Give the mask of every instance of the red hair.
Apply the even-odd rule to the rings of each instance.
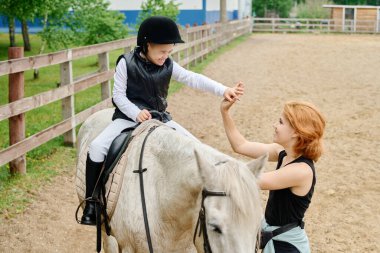
[[[298,135],[298,138],[296,144],[293,148],[295,153],[299,155],[303,154],[302,155],[314,161],[318,160],[322,154],[323,150],[322,139],[326,123],[324,117],[318,110],[315,106],[310,103],[304,102],[293,102],[287,102],[284,107],[284,115]]]

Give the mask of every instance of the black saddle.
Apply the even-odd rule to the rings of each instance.
[[[98,184],[100,187],[106,184],[110,173],[111,173],[132,139],[132,132],[138,127],[140,123],[139,123],[131,127],[124,129],[113,141],[110,147],[107,155],[105,160],[103,172],[100,178],[100,184]],[[153,119],[156,119],[162,122],[164,122],[167,116],[168,112],[161,112],[153,110],[149,110],[150,113]]]
[[[104,163],[104,169],[102,177],[102,181],[101,183],[102,185],[106,184],[110,174],[127,148],[129,144],[132,139],[131,137],[133,132],[139,124],[136,124],[135,126],[128,128],[124,129],[113,141],[110,147]]]

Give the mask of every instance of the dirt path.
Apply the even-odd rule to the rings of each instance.
[[[240,131],[249,139],[270,143],[273,131],[272,123],[276,121],[281,112],[283,103],[288,100],[300,99],[310,101],[316,104],[326,116],[328,122],[325,140],[327,152],[317,164],[317,187],[312,204],[306,215],[306,228],[311,242],[312,252],[380,252],[379,226],[380,216],[380,182],[379,169],[380,159],[377,152],[380,146],[379,124],[380,118],[380,37],[367,35],[253,35],[242,44],[220,57],[207,67],[205,74],[228,85],[241,80],[245,82],[246,94],[232,112]],[[39,193],[38,200],[31,205],[25,213],[13,219],[3,221],[0,230],[0,252],[92,252],[95,246],[94,229],[77,225],[73,216],[77,203],[72,170],[67,176],[61,176]],[[225,137],[218,108],[220,99],[210,95],[184,88],[169,99],[170,108],[175,120],[185,126],[204,142],[234,156]],[[272,169],[274,165],[270,164],[268,169]],[[267,196],[263,192],[263,200]]]

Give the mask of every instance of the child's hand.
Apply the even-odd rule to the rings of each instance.
[[[224,93],[224,97],[227,101],[232,102],[234,102],[239,99],[239,97],[243,95],[244,93],[244,85],[242,82],[238,82],[233,88],[227,88]]]
[[[244,94],[244,87],[243,83],[239,82],[232,88],[228,88],[231,89],[232,90],[232,94],[236,94],[231,96],[233,97],[229,100],[228,99],[225,95],[225,97],[222,101],[220,106],[220,110],[223,112],[227,112],[234,103],[240,99],[238,98]],[[227,92],[228,89],[225,91]]]
[[[148,120],[152,118],[151,115],[148,110],[144,109],[142,110],[141,110],[136,119],[138,123],[139,122],[142,122]]]

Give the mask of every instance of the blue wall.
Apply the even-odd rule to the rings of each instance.
[[[41,19],[36,19],[32,22],[33,21],[28,21],[28,28],[30,33],[36,33],[42,30],[42,26]],[[0,32],[3,33],[8,33],[9,31],[8,24],[8,20],[5,16],[1,16],[0,14]],[[20,21],[16,19],[15,22],[15,27],[16,33],[21,33],[21,23]]]
[[[220,19],[220,15],[219,11],[207,11],[206,13],[206,17],[205,19],[208,24],[210,24],[218,22]],[[232,11],[229,11],[227,12],[227,16],[228,20],[233,20],[238,19],[238,11],[236,10]]]
[[[196,23],[197,25],[201,25],[205,22],[211,24],[219,21],[219,11],[205,11],[205,6],[203,9],[197,10],[180,10],[178,18],[178,23],[184,26],[188,23],[191,27]],[[125,11],[119,11],[126,16],[124,23],[129,26],[130,30],[134,30],[134,25],[137,19],[140,10],[129,10]],[[29,30],[30,33],[36,33],[42,29],[42,25],[40,19],[37,19],[33,22],[28,22]],[[6,17],[0,15],[0,32],[4,33],[8,33],[8,23]],[[233,11],[229,11],[227,14],[229,20],[238,19],[238,10]],[[21,23],[16,19],[16,33],[21,33]]]
[[[185,24],[190,24],[191,26],[195,23],[199,24],[198,25],[202,24],[205,20],[205,15],[203,10],[180,10],[180,12],[177,19],[177,22],[183,26],[187,25]],[[122,13],[126,16],[124,23],[128,24],[131,28],[133,28],[138,16],[139,12],[139,10],[128,10],[126,11],[119,11]]]

